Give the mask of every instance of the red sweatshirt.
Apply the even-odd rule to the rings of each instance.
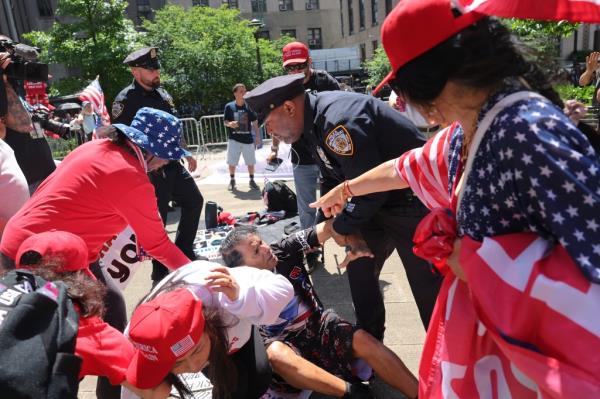
[[[134,350],[132,344],[123,334],[107,324],[103,320],[95,316],[85,318],[80,318],[77,338],[76,343],[75,354],[82,358],[82,364],[79,376],[79,380],[88,375],[101,376],[107,377],[113,385],[121,384],[125,379],[127,369],[133,356]]]
[[[151,256],[173,270],[191,261],[168,239],[158,211],[154,188],[136,156],[107,140],[96,140],[84,144],[69,154],[57,168],[39,187],[32,197],[9,221],[5,228],[0,245],[0,251],[14,260],[18,248],[22,241],[31,235],[53,229],[71,232],[81,237],[88,246],[90,263],[97,260],[104,243],[130,225],[136,233],[138,242]]]

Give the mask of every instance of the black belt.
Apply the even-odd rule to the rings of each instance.
[[[438,131],[440,127],[439,125],[434,125],[436,126],[426,127],[418,127],[418,130],[424,133],[432,133]]]

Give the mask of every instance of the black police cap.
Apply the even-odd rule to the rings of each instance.
[[[267,80],[257,87],[245,94],[244,98],[249,107],[257,114],[260,124],[268,116],[269,112],[282,104],[287,100],[294,98],[305,91],[303,83],[304,78],[304,74],[291,74],[276,77]]]
[[[135,51],[131,53],[127,56],[123,62],[131,67],[140,67],[153,70],[156,69],[160,69],[160,64],[158,59],[157,48],[155,47],[147,47]]]

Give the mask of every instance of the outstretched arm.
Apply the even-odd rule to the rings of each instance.
[[[353,196],[359,196],[377,192],[382,192],[399,189],[407,188],[408,184],[398,175],[394,166],[395,160],[389,160],[353,179],[340,184],[331,190],[315,202],[309,205],[314,208],[321,208],[325,216],[329,217],[340,213],[344,206],[347,200]]]

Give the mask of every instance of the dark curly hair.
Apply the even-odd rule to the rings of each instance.
[[[28,251],[23,253],[20,260],[20,264],[27,267],[32,273],[41,277],[48,281],[63,281],[66,285],[69,298],[79,307],[79,311],[80,317],[103,316],[105,311],[104,299],[106,292],[106,287],[99,281],[90,279],[88,276],[78,271],[58,272],[62,266],[62,262],[59,258],[51,257],[43,258],[37,251]]]
[[[232,231],[230,231],[221,244],[219,251],[224,262],[227,267],[234,267],[242,265],[243,257],[241,253],[235,248],[241,243],[246,241],[248,237],[257,234],[257,229],[255,226],[247,225],[236,226]]]
[[[548,79],[536,65],[530,61],[526,60],[507,27],[494,18],[484,18],[465,29],[401,67],[390,84],[395,91],[416,104],[428,105],[440,95],[447,82],[451,81],[472,88],[489,88],[500,84],[504,79],[512,77],[524,79],[533,91],[539,92],[562,109],[563,104],[558,94],[552,87]]]

